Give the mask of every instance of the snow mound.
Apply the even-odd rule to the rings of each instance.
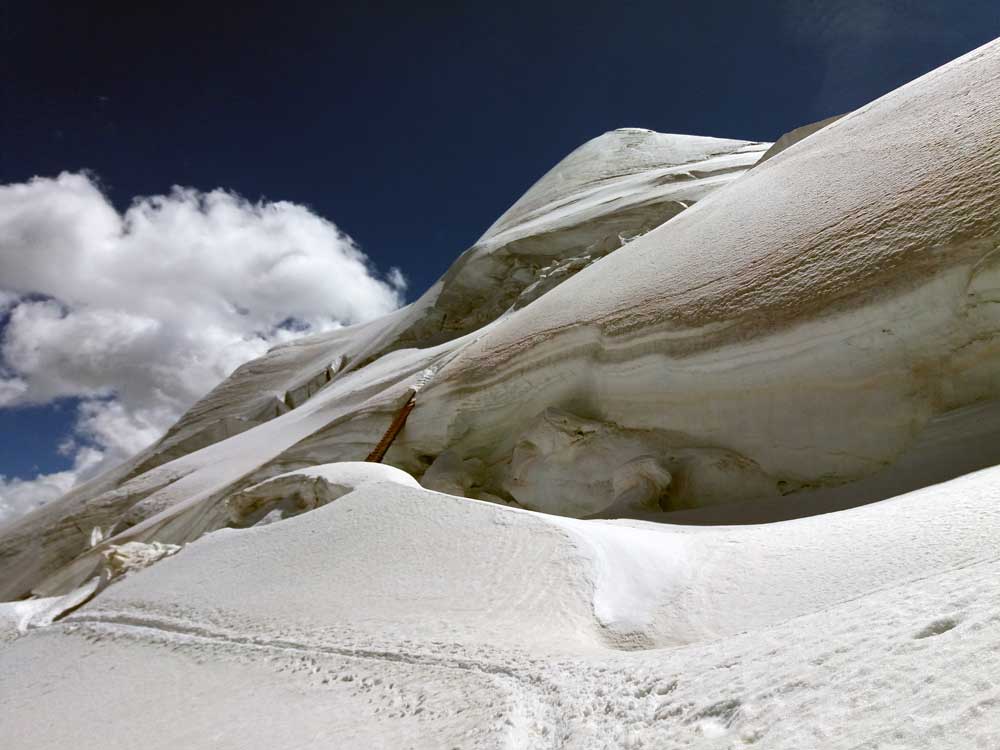
[[[254,485],[228,497],[226,503],[232,524],[242,526],[276,521],[321,507],[367,484],[375,482],[389,482],[412,487],[420,486],[410,475],[396,468],[375,463],[345,462],[346,463],[318,465],[282,474]]]
[[[222,747],[266,747],[281,730],[282,741],[394,744],[417,747],[681,747],[716,739],[725,746],[759,740],[774,748],[845,747],[890,736],[907,747],[997,743],[1000,732],[982,708],[995,699],[991,678],[1000,662],[990,644],[998,634],[995,539],[1000,530],[1000,470],[992,469],[896,499],[827,516],[761,526],[704,529],[639,522],[588,521],[547,516],[453,497],[392,481],[366,482],[336,502],[278,524],[212,533],[177,554],[110,587],[82,609],[43,631],[35,631],[0,650],[0,668],[18,682],[0,698],[10,734],[42,747],[62,741],[94,710],[156,749],[203,736],[222,723]],[[97,747],[105,738],[76,734],[77,747]],[[921,727],[905,718],[920,713]]]

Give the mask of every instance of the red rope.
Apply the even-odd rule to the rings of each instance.
[[[404,426],[407,419],[415,404],[416,398],[415,394],[411,394],[408,400],[397,413],[393,420],[379,442],[365,460],[368,462],[375,462],[380,463],[383,459],[387,451]]]

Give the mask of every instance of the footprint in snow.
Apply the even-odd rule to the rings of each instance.
[[[946,617],[936,619],[917,632],[913,637],[915,639],[922,639],[935,636],[940,635],[956,627],[959,622],[958,618]]]

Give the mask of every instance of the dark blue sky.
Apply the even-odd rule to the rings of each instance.
[[[995,0],[940,0],[675,2],[387,3],[123,3],[33,1],[0,7],[0,83],[0,183],[86,168],[98,175],[111,198],[123,208],[134,195],[163,193],[173,185],[232,189],[251,199],[262,197],[305,203],[352,235],[381,269],[397,264],[410,281],[410,299],[420,293],[510,204],[557,160],[585,140],[618,126],[641,126],[661,131],[771,140],[795,126],[850,110],[1000,34],[1000,3]],[[0,474],[30,476],[36,463],[51,471],[62,459],[39,461],[34,451],[3,451]],[[0,444],[30,423],[58,418],[41,410],[16,416],[0,411]]]

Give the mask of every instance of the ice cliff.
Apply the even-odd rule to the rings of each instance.
[[[384,431],[407,387],[460,355],[499,318],[522,315],[527,305],[594,263],[736,179],[756,162],[770,144],[657,133],[630,127],[605,134],[581,146],[543,176],[415,303],[379,321],[282,346],[241,368],[194,407],[151,449],[0,533],[0,564],[17,573],[0,582],[0,597],[17,596],[34,587],[46,592],[60,591],[79,576],[43,583],[46,577],[83,552],[88,560],[98,560],[99,550],[87,551],[87,533],[97,526],[119,540],[189,540],[228,523],[225,498],[282,471],[332,461],[362,460]],[[419,477],[443,454],[431,476],[439,475],[455,449],[411,440],[409,426],[386,459]],[[463,476],[446,480],[466,483],[472,497],[495,495],[511,501],[499,480],[482,487]]]

